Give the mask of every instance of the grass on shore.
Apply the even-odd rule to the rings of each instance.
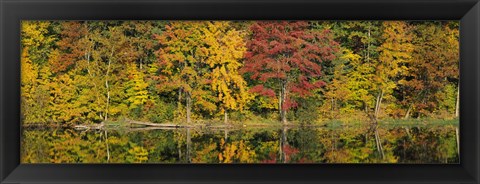
[[[378,121],[379,126],[384,127],[414,127],[445,126],[459,126],[460,123],[458,118],[452,119],[445,119],[423,118],[418,119],[414,118],[410,119],[390,119],[382,119]],[[289,126],[308,126],[315,127],[338,128],[350,127],[369,126],[371,122],[359,120],[353,120],[347,121],[343,120],[331,119],[322,121],[308,122],[290,121],[286,124]],[[256,128],[265,127],[277,128],[284,126],[280,121],[273,119],[256,118],[242,121],[238,121],[232,120],[228,122],[227,126],[239,128],[258,127]],[[204,127],[224,127],[226,125],[223,120],[195,120],[189,125],[193,126]],[[126,128],[132,126],[125,119],[121,118],[114,121],[109,121],[105,123],[105,126],[109,128]],[[187,125],[185,122],[166,122],[164,123],[179,125]],[[24,124],[23,127],[37,127],[29,124]],[[46,125],[40,126],[38,127],[42,127]],[[143,127],[142,125],[137,127]]]
[[[418,126],[441,126],[448,125],[459,126],[459,119],[443,119],[423,118],[418,119],[383,119],[378,121],[379,126],[388,127],[392,127],[405,126],[409,127]],[[349,121],[347,122],[339,120],[323,120],[325,121],[313,122],[308,122],[290,121],[286,124],[289,126],[306,126],[319,127],[338,128],[347,126],[349,127],[362,126],[366,126],[370,125],[370,122],[362,121]],[[280,121],[276,120],[268,119],[251,119],[253,120],[237,121],[229,121],[227,125],[235,127],[282,127],[283,125]],[[223,120],[201,120],[199,121],[193,121],[190,125],[207,126],[224,126],[226,125]],[[107,125],[110,126],[124,126],[126,122],[120,121],[114,122],[108,122]],[[167,122],[171,124],[184,125],[186,123],[179,122]]]

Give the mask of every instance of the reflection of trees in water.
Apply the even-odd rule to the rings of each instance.
[[[456,129],[451,129],[447,130],[443,129],[433,132],[425,128],[411,128],[409,134],[405,134],[400,137],[396,140],[396,145],[397,145],[393,151],[395,154],[399,156],[399,162],[412,163],[456,163],[459,161],[459,157],[457,144]]]
[[[111,130],[105,131],[90,131],[82,132],[71,130],[26,130],[23,134],[21,154],[22,163],[141,163],[145,162],[154,163],[381,163],[459,163],[456,128],[451,125],[441,127],[415,127],[411,128],[401,127],[387,129],[379,127],[373,129],[354,127],[326,128],[298,127],[283,127],[279,129],[202,130],[196,129],[186,129],[124,132]]]
[[[283,163],[287,163],[287,154],[289,153],[284,153],[289,150],[287,139],[287,135],[286,137],[287,131],[287,127],[284,126],[282,129],[281,133],[280,146],[280,162]]]

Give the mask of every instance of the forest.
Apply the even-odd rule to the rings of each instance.
[[[21,162],[26,163],[458,163],[460,154],[459,141],[459,21],[21,21],[21,111],[22,129]]]
[[[125,118],[154,123],[175,122],[181,124],[193,124],[202,122],[237,123],[291,124],[300,123],[313,124],[334,120],[348,122],[412,118],[453,119],[459,116],[459,23],[455,21],[21,21],[21,112],[23,125],[66,126],[121,120]]]

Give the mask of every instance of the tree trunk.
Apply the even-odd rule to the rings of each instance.
[[[91,71],[90,63],[90,59],[91,53],[90,55],[90,50],[86,50],[88,51],[85,51],[85,59],[87,62],[87,73],[91,76],[92,76]]]
[[[412,106],[411,104],[408,108],[406,113],[404,119],[406,119],[410,118],[410,115]]]
[[[282,86],[280,98],[281,104],[280,108],[281,112],[281,121],[284,125],[285,124],[287,123],[286,112],[285,102],[286,100],[286,81],[282,81],[282,83],[281,88]]]
[[[283,108],[283,102],[282,104],[283,100],[283,96],[282,89],[279,94],[279,108],[278,106],[280,115],[280,121],[283,122],[283,118],[284,116],[282,106]]]
[[[110,71],[112,56],[113,58],[114,47],[112,47],[110,57],[108,61],[107,71],[106,74],[105,79],[105,83],[107,94],[106,104],[105,115],[104,120],[106,121],[108,120],[109,106],[110,98],[109,83],[108,79]]]
[[[107,163],[109,163],[110,157],[109,145],[108,141],[108,137],[107,130],[104,131],[105,135],[106,146],[107,152]]]
[[[280,144],[280,162],[283,163],[287,163],[287,156],[285,152],[285,149],[287,145],[287,138],[286,134],[287,130],[287,127],[283,127],[282,130],[282,134]]]
[[[110,93],[108,87],[108,83],[106,83],[107,89],[107,100],[105,114],[104,120],[107,121],[108,119],[109,107],[110,97]]]
[[[383,92],[384,94],[383,90],[381,90],[377,97],[377,99],[375,109],[375,119],[378,119],[378,116],[380,109],[383,96]]]
[[[179,88],[178,93],[178,102],[181,102],[182,98],[181,100],[182,91],[182,88]]]
[[[228,122],[228,113],[226,109],[224,111],[224,123],[227,124]]]
[[[377,128],[375,128],[375,137],[377,149],[379,153],[380,154],[382,159],[385,159],[385,156],[383,151],[383,147],[382,147],[380,138],[378,132]]]
[[[405,127],[405,129],[406,133],[409,138],[411,137],[409,128],[407,127]]]
[[[186,95],[186,117],[187,115],[186,119],[188,125],[189,124],[191,123],[191,104],[192,106],[191,102],[192,104],[191,100],[191,96],[190,92],[187,92]]]
[[[367,59],[366,57],[368,63],[370,60],[370,40],[371,34],[370,25],[368,28],[368,37],[367,52]]]
[[[455,130],[456,132],[456,136],[457,150],[458,157],[460,157],[460,142],[459,138],[460,140],[459,135],[459,130],[457,126]]]
[[[179,146],[177,147],[178,151],[178,160],[181,161],[182,159],[182,153],[181,146]]]
[[[334,98],[331,98],[331,107],[330,118],[333,118],[334,111],[335,109],[334,102]]]
[[[187,148],[186,153],[186,157],[187,163],[191,163],[191,149],[190,151],[191,147],[190,149],[191,145],[191,139],[190,130],[191,129],[187,128],[187,134],[186,139],[187,137],[186,146]]]
[[[378,115],[377,111],[378,113],[378,109],[380,98],[380,93],[379,93],[376,98],[375,105],[374,113],[374,117],[376,120],[378,116],[376,115]]]
[[[459,89],[460,87],[458,83],[457,90],[456,104],[455,113],[455,117],[459,117],[459,113],[460,97],[460,89]]]
[[[335,134],[334,130],[331,131],[331,135],[332,151],[334,160],[336,160],[337,156],[336,158],[337,155],[336,154],[336,138],[334,136],[334,132]]]

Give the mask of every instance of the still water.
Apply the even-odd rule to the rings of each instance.
[[[140,128],[115,130],[116,129],[80,131],[72,129],[27,129],[23,131],[21,150],[21,163],[455,163],[459,162],[457,142],[457,130],[455,126],[439,126],[437,127],[398,127],[384,128],[380,127],[375,130],[359,127],[339,127],[335,128],[319,127],[242,128],[238,129],[144,129]]]

